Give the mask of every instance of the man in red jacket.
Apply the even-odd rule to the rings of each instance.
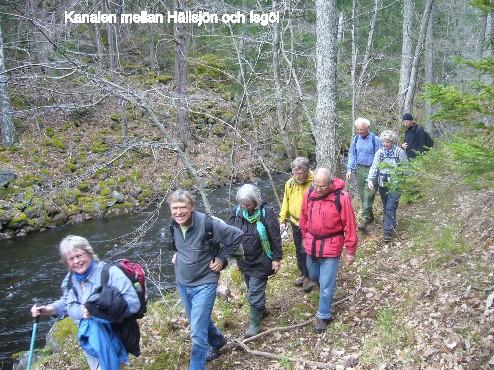
[[[320,282],[320,294],[319,303],[314,330],[318,333],[325,331],[331,318],[331,308],[340,258],[344,245],[346,249],[346,256],[347,262],[350,266],[354,261],[357,243],[357,237],[354,212],[349,194],[343,190],[345,185],[344,181],[338,178],[331,178],[329,170],[325,168],[319,168],[314,171],[313,185],[305,194],[303,199],[300,220],[300,227],[302,234],[305,251],[307,255],[307,267],[311,280]]]

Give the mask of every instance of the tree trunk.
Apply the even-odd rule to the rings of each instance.
[[[296,150],[291,144],[289,134],[291,130],[287,130],[287,125],[285,122],[284,99],[283,88],[279,71],[280,63],[279,57],[280,51],[280,26],[278,22],[273,25],[272,59],[273,61],[273,72],[275,85],[276,99],[276,107],[277,119],[279,130],[279,134],[283,142],[287,157],[292,161],[296,155]],[[277,1],[273,0],[272,7],[273,12],[278,11]]]
[[[358,48],[357,50],[356,18],[356,0],[352,0],[352,22],[351,35],[352,55],[351,64],[352,62],[351,71],[352,97],[352,105],[351,112],[352,120],[351,124],[352,128],[352,138],[355,133],[355,128],[354,123],[356,119],[356,105],[357,85],[356,78],[357,58]]]
[[[313,134],[316,142],[316,158],[318,167],[327,167],[332,176],[340,175],[337,173],[339,166],[339,154],[340,144],[337,135],[338,119],[336,107],[337,97],[337,47],[338,13],[336,5],[336,0],[316,0],[316,61],[317,91],[318,95]]]
[[[406,112],[412,112],[413,108],[414,95],[416,90],[418,70],[420,58],[422,52],[424,47],[431,11],[434,0],[427,0],[423,13],[419,35],[416,46],[415,51],[414,57],[410,74],[409,85],[406,93],[405,104],[404,108]]]
[[[482,58],[484,49],[486,36],[487,22],[487,13],[483,11],[482,11],[480,19],[480,29],[478,39],[476,55],[477,59],[481,59]]]
[[[110,70],[113,71],[116,69],[116,60],[115,37],[115,31],[114,27],[111,23],[107,23],[106,26],[107,30],[108,52],[108,65]],[[104,0],[105,10],[108,13],[112,13],[108,0]]]
[[[2,31],[0,22],[0,132],[1,142],[3,145],[10,146],[14,144],[15,138],[15,130],[12,119],[12,111],[7,90],[7,76],[5,72],[5,67],[3,39]]]
[[[433,23],[434,9],[432,9],[428,25],[426,38],[425,49],[424,68],[425,76],[424,76],[426,84],[433,84],[433,50],[434,46],[433,27]],[[432,106],[427,99],[425,102],[425,115],[426,113],[425,126],[426,130],[430,133],[432,132]]]
[[[410,72],[413,58],[412,53],[412,33],[414,6],[414,0],[403,0],[403,20],[402,43],[402,51],[400,73],[400,77],[398,97],[398,113],[401,117],[404,108],[406,93],[409,84]]]
[[[176,103],[177,119],[179,138],[183,146],[186,147],[190,139],[190,128],[187,119],[187,105],[186,101],[187,87],[187,63],[186,59],[187,55],[186,34],[185,24],[181,23],[174,23],[174,41],[175,45],[174,49],[175,63],[175,75],[177,99]],[[177,0],[176,5],[176,10],[179,12],[185,10],[186,4],[186,0]]]

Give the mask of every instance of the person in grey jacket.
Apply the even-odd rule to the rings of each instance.
[[[213,238],[211,242],[215,244],[221,243],[223,247],[219,248],[218,255],[214,255],[210,243],[206,237],[205,219],[207,215],[195,210],[195,200],[191,193],[185,190],[176,190],[167,199],[171,212],[173,232],[173,239],[176,251],[172,259],[175,266],[176,283],[186,315],[190,325],[192,346],[189,366],[189,370],[205,370],[205,363],[219,356],[219,350],[227,343],[223,334],[211,320],[211,316],[216,295],[216,290],[221,271],[228,259],[242,242],[243,231],[213,218]]]
[[[99,261],[87,239],[79,236],[69,235],[62,240],[59,247],[59,252],[69,271],[62,283],[63,294],[60,299],[47,305],[34,305],[31,309],[32,317],[45,316],[55,316],[60,319],[67,316],[74,320],[78,326],[81,319],[90,319],[90,315],[85,305],[96,289],[100,286],[101,272],[105,263]],[[128,277],[116,266],[111,266],[109,270],[108,284],[120,292],[127,303],[126,311],[123,316],[128,317],[137,312],[140,307],[140,302],[137,294]],[[85,352],[90,370],[102,369],[99,359]],[[120,362],[124,364],[129,361],[125,351],[124,357],[119,357]],[[101,350],[107,352],[112,349],[107,345],[101,346]],[[103,359],[107,358],[110,353],[102,353]],[[69,277],[71,281],[72,288],[69,288]],[[119,352],[119,348],[114,348],[115,352]]]
[[[393,131],[385,130],[380,136],[383,146],[376,153],[368,177],[368,187],[373,190],[377,184],[382,201],[384,217],[384,242],[390,241],[396,232],[396,213],[400,196],[398,192],[388,189],[388,183],[390,179],[390,167],[397,167],[402,162],[408,160],[405,151],[397,145],[398,137]]]

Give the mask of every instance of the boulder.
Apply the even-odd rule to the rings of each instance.
[[[0,186],[2,186],[7,187],[10,182],[14,180],[17,176],[13,170],[8,168],[0,168]]]

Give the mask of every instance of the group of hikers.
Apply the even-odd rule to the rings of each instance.
[[[298,157],[291,162],[292,176],[285,184],[283,202],[279,215],[264,201],[259,188],[251,184],[245,184],[238,189],[236,196],[237,205],[227,222],[195,210],[195,198],[189,191],[180,189],[169,195],[167,200],[171,213],[170,228],[177,288],[190,328],[191,347],[189,370],[205,369],[206,363],[218,357],[227,340],[221,331],[211,319],[220,273],[226,266],[229,258],[235,257],[245,282],[250,311],[249,322],[244,337],[252,337],[259,333],[266,314],[266,290],[268,278],[280,270],[283,254],[281,234],[291,227],[300,277],[293,284],[309,294],[313,289],[319,289],[319,302],[313,329],[317,333],[324,332],[332,318],[331,308],[340,258],[345,247],[346,262],[350,265],[354,262],[358,239],[357,228],[363,231],[375,220],[372,209],[375,193],[379,190],[383,205],[384,221],[384,241],[390,241],[396,233],[396,211],[400,194],[387,188],[391,168],[432,146],[430,138],[421,126],[417,125],[411,114],[406,113],[401,120],[406,127],[405,142],[399,147],[397,134],[389,130],[384,131],[379,137],[370,131],[370,121],[359,117],[355,122],[356,134],[350,145],[346,179],[356,176],[361,208],[361,220],[357,226],[349,192],[344,190],[345,183],[342,179],[332,178],[328,168],[317,168],[311,172],[308,158]],[[140,354],[129,350],[124,337],[136,333],[117,330],[119,323],[134,317],[142,310],[142,301],[135,286],[119,267],[99,261],[87,239],[79,236],[67,236],[60,243],[59,252],[69,271],[62,283],[63,294],[60,299],[47,305],[31,307],[32,316],[70,317],[79,325],[78,338],[91,369],[115,370],[128,363],[128,353]],[[115,302],[109,306],[120,306],[117,314],[100,315],[106,299]],[[101,289],[102,285],[113,289]]]

